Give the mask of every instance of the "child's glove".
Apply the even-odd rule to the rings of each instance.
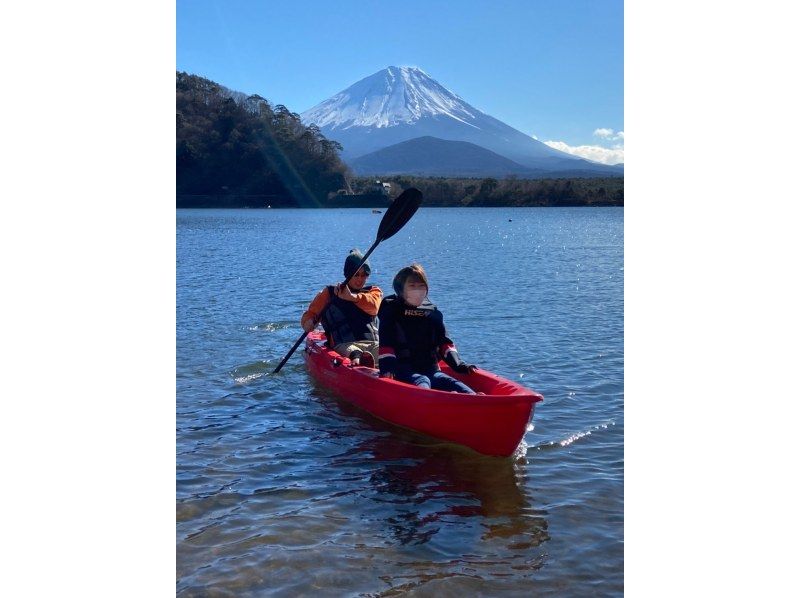
[[[468,364],[462,361],[457,365],[453,368],[456,372],[464,374],[468,374],[472,373],[478,369],[476,365],[472,364]]]

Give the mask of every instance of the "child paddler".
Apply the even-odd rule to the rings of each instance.
[[[350,279],[347,285],[341,283],[323,288],[312,301],[307,310],[301,317],[301,325],[305,332],[311,331],[321,320],[329,345],[340,355],[350,358],[353,365],[375,367],[378,355],[378,329],[376,318],[383,295],[380,287],[365,285],[371,270],[367,261]],[[363,255],[355,248],[345,259],[343,271],[345,278],[349,277],[359,265]]]
[[[447,336],[442,313],[428,299],[428,279],[423,267],[417,263],[403,268],[394,276],[393,287],[395,294],[387,297],[382,302],[378,313],[379,323],[379,364],[380,376],[391,378],[424,388],[475,394],[470,387],[441,371],[437,363],[442,359],[455,371],[466,374],[472,373],[478,368],[462,361],[452,340]]]

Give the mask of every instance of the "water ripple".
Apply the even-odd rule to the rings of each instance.
[[[623,296],[622,210],[607,209],[525,209],[423,210],[371,258],[373,283],[389,290],[393,272],[412,261],[424,263],[431,279],[431,298],[441,306],[463,358],[544,393],[522,442],[511,459],[492,458],[391,425],[366,414],[310,380],[299,351],[276,376],[270,373],[299,335],[298,317],[315,292],[341,275],[340,264],[328,258],[374,237],[375,217],[368,211],[291,210],[179,211],[177,255],[176,488],[176,591],[178,596],[335,595],[621,595],[623,588]],[[487,271],[502,287],[502,307],[493,292],[476,293],[474,281],[485,280]],[[241,266],[272,263],[304,276],[277,276],[273,270]],[[314,239],[314,252],[304,249],[307,239]]]

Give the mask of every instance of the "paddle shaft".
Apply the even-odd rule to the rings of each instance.
[[[277,374],[310,332],[304,331],[283,359],[272,372]],[[345,280],[343,284],[347,284],[363,265],[369,256],[380,243],[380,239],[376,239],[376,240],[363,257],[358,266]],[[321,311],[317,319],[318,322],[327,309],[330,304],[330,300]]]

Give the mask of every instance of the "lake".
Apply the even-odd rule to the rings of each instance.
[[[544,394],[515,457],[493,458],[391,426],[356,409],[310,379],[299,350],[277,376],[270,373],[301,333],[299,317],[318,290],[341,279],[343,259],[353,246],[365,251],[372,245],[382,215],[367,209],[319,210],[177,210],[176,520],[177,594],[181,596],[220,595],[442,596],[621,595],[623,591],[623,495],[624,437],[623,296],[623,208],[422,208],[406,226],[372,253],[370,282],[390,294],[393,275],[410,262],[420,262],[429,274],[431,299],[442,310],[448,330],[464,359]]]

